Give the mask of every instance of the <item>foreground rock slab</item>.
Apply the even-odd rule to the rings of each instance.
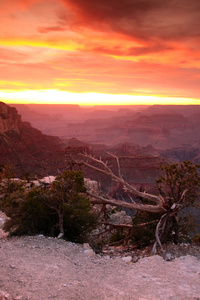
[[[111,258],[107,260],[98,255],[89,256],[84,253],[85,249],[80,245],[58,239],[50,238],[46,238],[42,236],[14,238],[0,240],[0,290],[7,294],[11,295],[13,299],[29,300],[48,299],[55,299],[59,300],[68,299],[106,300],[110,299],[119,300],[137,300],[141,299],[152,300],[194,300],[200,298],[200,260],[192,256],[184,256],[171,261],[166,261],[161,257],[157,255],[140,259],[137,263],[126,263],[120,258]]]

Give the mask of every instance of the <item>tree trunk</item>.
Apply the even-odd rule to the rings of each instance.
[[[62,233],[64,237],[64,230],[63,219],[64,215],[63,217],[63,212],[59,210],[58,210],[59,224],[59,228],[61,235]]]

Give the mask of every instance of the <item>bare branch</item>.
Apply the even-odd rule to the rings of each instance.
[[[185,196],[188,191],[188,189],[185,189],[182,194],[179,201],[176,203],[180,203],[184,201]]]
[[[163,205],[165,204],[165,201],[161,194],[159,196],[161,200]]]
[[[115,155],[111,153],[107,152],[107,154],[116,159],[118,170],[118,174],[119,178],[123,180],[121,173],[120,163],[119,162],[119,158]]]
[[[158,223],[156,227],[155,238],[156,236],[156,241],[160,247],[163,252],[163,248],[160,240],[159,233],[160,227],[164,218],[166,217],[166,214],[162,215],[162,216]],[[164,229],[163,227],[162,230]]]
[[[156,254],[157,250],[156,248],[158,243],[158,245],[159,245],[162,251],[163,251],[163,248],[160,240],[159,233],[160,227],[164,218],[165,216],[166,218],[166,214],[162,215],[162,216],[157,225],[156,228],[155,234],[156,240],[153,246],[152,250],[152,254]]]
[[[80,155],[86,158],[88,158],[95,162],[98,162],[96,163],[101,164],[104,169],[99,168],[92,165],[84,161],[83,160],[83,164],[87,166],[103,173],[110,176],[112,175],[110,174],[114,175],[112,171],[108,166],[108,162],[104,163],[101,159],[100,157],[100,159],[96,159],[96,158],[89,154],[83,154],[81,153]]]
[[[108,225],[118,228],[123,228],[132,229],[133,227],[133,225],[129,224],[115,224],[107,222],[104,222],[101,224]],[[153,224],[159,221],[157,220],[153,220],[153,221],[142,223],[135,225],[135,227],[144,227],[150,224]]]
[[[129,224],[115,224],[108,222],[103,222],[102,224],[113,227],[114,228],[133,228],[133,225]]]
[[[97,171],[105,174],[111,177],[113,180],[118,182],[122,184],[130,193],[134,195],[142,198],[149,201],[153,202],[162,206],[164,205],[163,200],[164,200],[160,195],[158,196],[139,191],[132,186],[121,178],[115,175],[109,167],[101,160],[97,159],[90,155],[86,154],[80,154],[86,158],[88,158],[95,162],[99,163],[104,168],[102,169],[100,168],[92,165],[87,162],[83,161],[83,164],[90,168],[91,168]]]
[[[128,208],[132,210],[136,210],[145,211],[153,213],[164,213],[165,211],[165,210],[162,206],[158,205],[152,205],[142,204],[130,203],[119,200],[106,198],[97,194],[95,194],[89,191],[87,191],[87,194],[96,199],[98,200],[89,200],[94,204],[109,204],[113,206]]]
[[[128,193],[128,196],[132,203],[136,204],[136,203],[130,195]]]

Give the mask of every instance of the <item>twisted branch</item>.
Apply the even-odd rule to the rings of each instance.
[[[122,178],[120,171],[120,170],[118,167],[119,176],[116,176],[113,172],[108,166],[108,164],[103,162],[101,159],[97,159],[92,156],[93,155],[86,154],[82,154],[80,155],[84,157],[90,159],[94,162],[98,163],[99,164],[103,167],[103,169],[95,166],[85,161],[83,161],[83,164],[86,166],[109,176],[115,181],[122,184],[126,190],[127,190],[132,194],[136,196],[140,197],[146,200],[156,203],[159,208],[160,208],[160,212],[166,211],[164,207],[163,208],[164,201],[163,197],[160,195],[158,196],[150,194],[143,192],[141,192],[136,189]],[[111,156],[116,158],[116,156],[115,155],[111,155]],[[135,209],[137,208],[133,208],[131,209]],[[118,163],[116,164],[119,164],[119,160]]]

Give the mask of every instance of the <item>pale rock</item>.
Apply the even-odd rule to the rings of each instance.
[[[132,262],[136,263],[137,261],[138,263],[139,257],[135,256],[132,258]]]
[[[59,239],[63,238],[64,234],[62,233],[58,233],[60,234],[56,237]]]
[[[12,296],[11,298],[10,294],[6,293],[4,296],[4,299],[8,300],[12,300]]]
[[[128,264],[132,261],[132,257],[130,256],[125,256],[127,257],[122,257],[122,260]]]
[[[0,228],[3,228],[4,222],[5,224],[5,219],[1,218],[0,219]]]
[[[99,191],[99,185],[97,181],[92,180],[89,178],[84,178],[84,182],[86,189],[90,191],[97,192]]]
[[[0,229],[0,239],[6,239],[8,235],[8,233],[3,231],[4,230]]]
[[[38,236],[39,238],[43,238],[45,236],[43,234],[39,234]]]
[[[11,270],[12,269],[15,269],[17,267],[14,265],[10,265]]]
[[[125,211],[119,211],[121,212],[117,212],[111,215],[109,221],[109,223],[116,224],[132,224],[132,219],[131,217],[127,215]]]
[[[2,237],[4,237],[4,234],[7,234],[3,231],[3,227],[5,223],[8,219],[8,218],[1,210],[0,212],[0,229]]]
[[[103,259],[109,260],[111,258],[109,257],[111,256],[107,255],[103,257],[105,258]]]
[[[90,257],[94,257],[95,254],[93,250],[92,249],[88,249],[84,251],[85,254]]]
[[[2,291],[0,291],[0,300],[4,300],[5,298],[4,299],[5,293]]]
[[[166,253],[165,257],[165,261],[171,261],[172,259],[171,253]]]
[[[90,243],[83,243],[83,249],[86,250],[90,250],[91,248],[89,244]]]

